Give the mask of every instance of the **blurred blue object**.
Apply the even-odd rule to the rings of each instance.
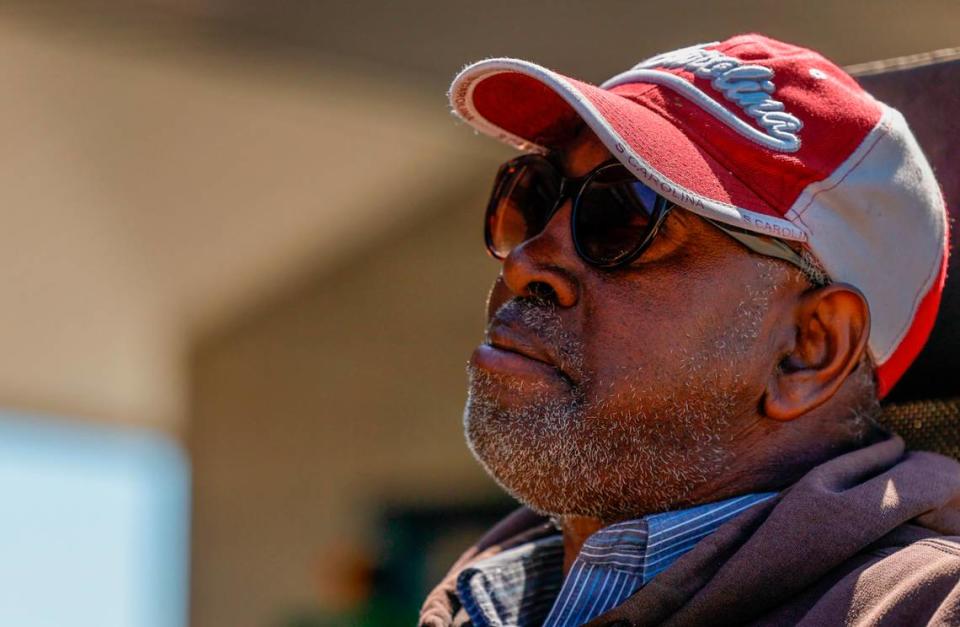
[[[163,436],[147,431],[59,422],[0,412],[0,561],[0,624],[28,627],[184,627],[187,623],[189,519],[189,469],[181,448]]]

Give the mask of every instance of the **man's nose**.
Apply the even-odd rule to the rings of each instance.
[[[578,302],[580,286],[576,273],[582,266],[571,238],[570,225],[571,201],[567,200],[553,216],[541,232],[513,249],[503,262],[502,281],[514,296],[535,297],[551,300],[560,307],[571,307]]]

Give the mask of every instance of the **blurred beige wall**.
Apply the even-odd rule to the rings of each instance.
[[[6,223],[0,234],[0,340],[7,358],[0,362],[0,396],[7,406],[70,417],[149,425],[179,435],[188,415],[187,356],[192,339],[227,322],[314,268],[327,265],[422,210],[416,203],[397,200],[416,197],[426,185],[446,183],[448,173],[467,152],[454,138],[455,129],[436,124],[427,99],[408,85],[394,85],[386,99],[376,77],[357,76],[329,66],[309,75],[257,56],[231,55],[188,38],[162,39],[140,24],[142,40],[66,28],[65,24],[7,13],[0,22],[0,134],[0,192]],[[375,186],[362,181],[369,173],[377,176]]]
[[[276,625],[284,613],[316,604],[315,580],[318,561],[335,559],[342,548],[377,549],[376,520],[382,506],[467,503],[495,495],[495,489],[462,445],[461,415],[466,358],[481,336],[483,296],[496,271],[495,263],[485,258],[477,238],[476,206],[482,205],[486,179],[461,175],[422,197],[396,199],[419,204],[425,214],[331,270],[320,272],[280,302],[199,346],[194,359],[194,408],[191,442],[196,470],[194,536],[194,625]]]

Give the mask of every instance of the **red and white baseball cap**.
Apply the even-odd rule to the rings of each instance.
[[[869,349],[877,367],[880,397],[885,395],[919,353],[933,325],[945,279],[948,237],[944,199],[931,168],[901,114],[872,97],[838,66],[810,50],[752,34],[655,55],[597,87],[559,74],[533,63],[511,58],[493,58],[467,66],[453,81],[449,96],[455,113],[480,131],[527,151],[547,151],[572,136],[585,122],[612,153],[639,178],[676,204],[702,216],[757,232],[804,243],[833,281],[851,283],[864,293],[871,309]]]

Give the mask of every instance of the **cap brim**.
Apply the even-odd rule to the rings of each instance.
[[[780,216],[770,205],[730,173],[729,169],[708,153],[672,122],[652,109],[616,93],[563,76],[541,66],[519,59],[499,58],[482,61],[466,67],[453,81],[449,96],[454,112],[478,130],[526,151],[549,151],[572,137],[585,122],[607,149],[640,179],[674,203],[699,215],[753,231],[790,240],[805,241],[808,235],[796,225]]]

